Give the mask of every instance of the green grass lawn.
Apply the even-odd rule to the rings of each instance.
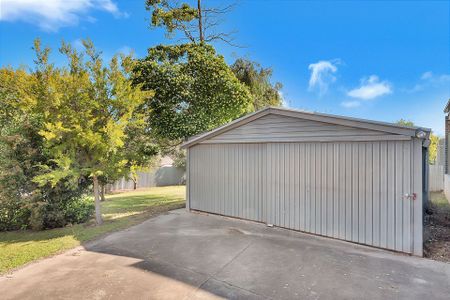
[[[430,199],[432,203],[440,209],[450,209],[450,205],[443,192],[431,192],[430,195]]]
[[[127,228],[143,221],[156,214],[173,209],[183,207],[185,203],[185,186],[170,186],[168,187],[157,187],[148,189],[122,193],[106,196],[107,200],[102,203],[102,211],[104,219],[104,223],[100,226],[96,226],[93,220],[86,223],[63,228],[41,231],[32,231],[26,230],[0,233],[0,273],[4,273],[34,260],[53,255],[68,249],[73,248],[85,242],[96,238],[107,233]]]

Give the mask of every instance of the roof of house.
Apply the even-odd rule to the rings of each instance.
[[[449,113],[450,111],[450,98],[447,102],[447,103],[444,109],[444,113]]]
[[[251,113],[222,126],[207,132],[194,136],[181,145],[182,148],[187,148],[232,129],[248,123],[269,114],[279,115],[315,121],[358,128],[375,130],[389,133],[414,137],[418,131],[423,131],[427,133],[425,139],[427,139],[432,129],[413,126],[407,126],[384,122],[340,116],[328,114],[291,109],[276,107],[268,107],[261,110]]]

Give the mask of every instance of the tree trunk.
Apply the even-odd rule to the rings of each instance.
[[[100,195],[102,203],[104,200],[105,202],[105,184],[100,184]]]
[[[95,198],[95,213],[96,221],[97,225],[101,225],[103,222],[101,212],[100,200],[99,193],[99,185],[97,176],[94,175],[93,178],[94,200]]]
[[[133,179],[133,189],[136,190],[137,188],[137,179]]]
[[[198,10],[198,18],[199,36],[200,42],[203,42],[204,40],[203,28],[202,19],[201,1],[202,0],[198,0],[197,2]]]

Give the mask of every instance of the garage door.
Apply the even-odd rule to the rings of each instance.
[[[413,195],[409,196],[412,192],[412,141],[379,141],[375,142],[290,143],[244,144],[207,144],[194,146],[190,158],[190,176],[192,183],[190,189],[191,209],[258,221],[278,226],[384,248],[411,253],[413,244]]]

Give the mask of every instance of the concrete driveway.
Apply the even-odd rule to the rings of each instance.
[[[184,210],[177,210],[152,219],[130,229],[112,234],[91,244],[30,265],[6,277],[0,278],[1,299],[203,299],[224,298],[247,299],[414,299],[448,299],[450,292],[450,264],[397,254],[371,248],[276,228],[269,228],[262,224],[230,219],[217,216],[189,213]]]

